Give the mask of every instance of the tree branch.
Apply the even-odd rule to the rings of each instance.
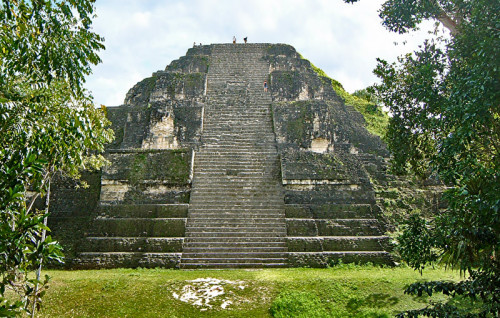
[[[458,23],[451,18],[444,10],[441,10],[441,12],[438,16],[434,17],[440,22],[444,25],[443,26],[447,28],[453,36],[457,35],[458,33],[458,29],[457,31],[458,25]]]
[[[31,199],[26,211],[28,213],[29,213],[33,206],[36,200],[40,195],[40,192],[37,192]],[[43,179],[41,187],[43,187],[45,183],[49,180],[50,180],[50,176],[52,171],[52,167],[51,169],[50,167]]]
[[[438,13],[433,17],[437,20],[443,24],[443,26],[447,28],[453,36],[454,36],[458,34],[458,22],[453,19],[443,8],[439,3],[437,0],[433,0],[434,4]]]

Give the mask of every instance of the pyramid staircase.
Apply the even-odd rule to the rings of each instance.
[[[208,102],[204,113],[202,140],[203,144],[195,156],[194,177],[180,268],[237,268],[260,267],[286,267],[287,252],[286,243],[286,228],[284,216],[284,199],[279,177],[279,162],[270,112],[271,96],[263,91],[263,82],[268,78],[269,66],[262,58],[265,46],[256,45],[230,45],[214,45],[208,74],[207,93]]]

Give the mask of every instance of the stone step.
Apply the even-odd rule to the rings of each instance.
[[[268,138],[272,137],[271,133],[265,131],[252,129],[248,129],[244,131],[234,131],[225,126],[223,130],[222,127],[216,127],[212,130],[207,130],[204,125],[203,135],[209,138],[211,137],[230,138],[234,138],[238,137],[242,139],[252,139],[255,141],[259,140],[255,138]]]
[[[203,124],[203,132],[210,136],[214,136],[214,132],[226,133],[226,135],[231,134],[237,134],[245,136],[251,136],[252,134],[256,137],[261,136],[270,135],[272,131],[270,127],[263,127],[263,125],[258,125],[253,123],[245,124],[240,122],[228,123],[220,124],[222,123],[212,123],[208,122]]]
[[[244,221],[254,225],[255,221],[259,219],[266,220],[274,220],[278,223],[285,224],[284,219],[281,214],[275,213],[250,213],[245,211],[241,211],[237,217]],[[197,218],[205,220],[208,219],[212,219],[223,223],[225,219],[226,220],[235,220],[235,210],[228,210],[233,214],[228,214],[228,212],[215,212],[211,213],[197,212],[193,212],[194,215],[190,215],[190,224],[199,224],[197,223],[191,223],[192,220],[194,222]],[[265,221],[257,221],[260,222],[265,223]],[[202,222],[202,220],[199,221]]]
[[[232,226],[231,224],[208,224],[204,225],[196,224],[192,225],[191,226],[189,222],[186,228],[190,234],[201,233],[227,233],[225,234],[234,233],[266,233],[282,233],[286,232],[285,225],[277,226],[273,224],[244,224]]]
[[[103,218],[96,218],[93,222],[89,236],[96,236],[100,237],[117,236],[121,237],[125,236],[144,237],[183,237],[185,233],[186,218]]]
[[[288,236],[376,236],[381,234],[381,231],[378,220],[374,219],[342,219],[330,220],[292,219],[286,219],[287,231]]]
[[[196,186],[196,190],[215,189],[223,191],[238,190],[258,190],[267,191],[272,190],[282,192],[280,188],[278,183],[269,176],[266,179],[262,178],[261,180],[248,178],[246,179],[242,179],[230,178],[229,176],[222,178],[212,178],[199,176],[195,173],[193,182]]]
[[[144,268],[155,268],[159,267],[164,268],[175,268],[179,266],[182,253],[153,253],[131,252],[85,252],[79,254],[76,258],[72,260],[72,268],[79,269],[98,269],[123,267],[124,268],[135,268],[139,267]]]
[[[202,141],[203,143],[201,149],[207,150],[211,150],[219,148],[219,150],[230,150],[226,147],[236,148],[233,150],[241,151],[247,149],[260,150],[265,152],[269,152],[274,150],[276,153],[276,148],[274,140],[274,136],[260,137],[261,140],[255,142],[255,138],[245,137],[235,141],[235,136],[219,135],[215,136],[207,133],[202,135]]]
[[[267,126],[267,124],[271,122],[270,112],[266,111],[262,111],[258,109],[253,110],[246,108],[241,112],[236,109],[229,111],[225,107],[226,111],[222,111],[212,114],[207,114],[204,118],[204,122],[206,123],[210,122],[215,123],[224,123],[228,121],[233,122],[244,123],[262,123],[262,126]],[[375,160],[373,159],[365,159],[368,160]]]
[[[227,175],[219,177],[213,177],[197,175],[195,171],[195,176],[194,183],[197,187],[190,193],[197,194],[205,193],[218,195],[223,194],[233,194],[237,193],[242,194],[250,194],[270,192],[275,193],[282,193],[278,183],[268,173],[262,175],[262,180],[254,180],[250,179],[246,180],[235,180],[235,176]]]
[[[236,163],[243,163],[247,162],[250,163],[254,162],[267,163],[276,162],[278,156],[276,151],[270,150],[265,151],[261,150],[244,150],[236,151],[224,149],[212,149],[202,148],[199,153],[196,153],[196,160],[205,159],[207,163],[211,162],[217,163],[220,159],[224,159]]]
[[[233,233],[246,232],[282,232],[286,231],[285,226],[281,223],[245,223],[241,222],[237,223],[227,222],[225,223],[222,222],[218,223],[201,224],[199,223],[188,224],[186,230],[191,233],[208,232],[206,231],[215,232],[229,232]]]
[[[374,218],[374,216],[371,212],[366,214],[358,212],[352,211],[339,211],[341,212],[329,213],[318,213],[311,216],[310,219],[365,219],[369,219]],[[290,219],[297,219],[297,215],[294,215],[286,214],[286,217]],[[303,218],[304,216],[302,215],[298,218]]]
[[[208,192],[198,191],[191,194],[196,195],[195,199],[198,200],[203,199],[203,200],[207,199],[207,202],[211,202],[215,201],[218,202],[222,200],[227,200],[230,202],[237,202],[241,199],[244,203],[249,200],[257,200],[264,201],[268,203],[276,202],[283,203],[282,199],[276,197],[278,191],[270,192],[272,193],[267,192],[257,189],[255,191],[243,190],[239,192],[235,191],[221,192],[217,192],[218,188],[213,191]],[[216,198],[213,197],[216,196]]]
[[[208,155],[205,153],[195,154],[195,171],[197,171],[199,167],[204,166],[210,168],[216,168],[225,167],[229,168],[232,166],[243,167],[247,166],[252,167],[259,167],[269,170],[273,169],[272,164],[277,164],[278,160],[277,156],[273,155],[271,156],[267,156],[261,153],[257,153],[252,156],[242,156],[241,154],[239,160],[235,159],[239,156],[233,155],[226,156],[220,153],[215,153],[215,155]],[[228,157],[230,156],[234,158]]]
[[[247,211],[250,213],[256,209],[262,208],[266,208],[271,209],[277,211],[281,211],[280,206],[282,203],[277,201],[273,202],[259,201],[261,202],[255,202],[255,200],[250,200],[243,202],[235,200],[233,201],[227,200],[224,202],[219,202],[215,201],[205,202],[201,197],[200,199],[194,198],[192,200],[192,204],[193,212],[198,211],[214,211],[225,212],[238,211],[242,212]]]
[[[264,210],[273,211],[282,211],[281,209],[282,203],[278,202],[271,204],[264,202],[249,202],[245,203],[239,202],[233,202],[229,203],[221,202],[211,202],[210,204],[206,204],[204,209],[200,203],[204,202],[199,202],[195,199],[192,198],[191,200],[195,200],[191,205],[190,210],[194,212],[197,211],[218,211],[231,212],[232,210],[241,212],[242,211],[247,211],[251,212],[256,210],[260,210],[264,213]]]
[[[277,154],[276,147],[272,144],[266,144],[253,141],[246,143],[241,142],[227,141],[220,141],[220,140],[216,143],[212,141],[207,141],[206,138],[202,138],[204,143],[202,146],[201,151],[214,152],[241,153],[246,153],[244,152],[253,153],[257,153],[255,152],[266,154]]]
[[[199,169],[196,173],[201,176],[205,176],[224,177],[228,176],[228,172],[232,173],[236,173],[240,177],[256,177],[254,176],[260,177],[264,176],[266,173],[266,171],[261,169],[256,168],[252,170],[248,169],[245,169],[247,170],[241,169],[232,171],[227,169],[223,170],[219,169],[214,169],[208,170],[210,169],[203,170]]]
[[[248,157],[250,158],[245,158],[241,156],[240,160],[226,160],[229,158],[224,158],[223,154],[216,152],[211,152],[217,154],[214,156],[210,155],[205,152],[195,153],[195,165],[199,164],[198,166],[194,166],[195,170],[202,169],[226,168],[226,170],[234,167],[237,169],[256,169],[254,168],[263,169],[270,169],[273,167],[266,165],[273,164],[278,164],[278,156],[274,154],[269,154],[264,158],[264,154],[260,154],[260,158]]]
[[[246,238],[269,237],[286,237],[286,230],[279,230],[277,229],[274,231],[215,231],[208,232],[202,231],[195,231],[197,232],[189,231],[186,232],[186,237],[192,238],[195,237],[209,237],[213,238],[215,237],[219,238],[238,237]]]
[[[277,192],[271,193],[263,191],[259,192],[250,192],[242,190],[241,192],[220,192],[218,193],[215,191],[211,193],[209,192],[201,192],[199,191],[192,194],[196,196],[195,199],[203,199],[206,203],[215,202],[220,202],[226,200],[229,202],[245,202],[257,200],[264,201],[267,203],[272,203],[274,202],[279,203],[283,203],[283,200],[280,198],[276,198]]]
[[[219,201],[223,198],[229,199],[233,201],[239,198],[244,199],[255,199],[268,200],[282,203],[283,200],[275,197],[278,193],[278,188],[271,186],[264,188],[260,187],[250,188],[234,188],[226,189],[223,191],[222,187],[214,187],[209,191],[205,191],[198,189],[190,195],[201,198],[206,197],[214,198],[213,200]],[[276,191],[271,191],[274,189]]]
[[[230,118],[221,117],[216,119],[211,120],[210,117],[204,119],[204,130],[214,128],[218,130],[221,129],[227,129],[233,132],[243,132],[247,131],[249,132],[255,129],[261,129],[255,131],[263,135],[271,131],[272,127],[268,127],[272,124],[270,119],[254,120],[245,120],[241,118],[234,118],[234,120]]]
[[[216,166],[210,167],[211,166],[199,167],[197,168],[196,172],[200,174],[204,173],[205,174],[221,175],[234,174],[238,173],[239,174],[251,174],[262,175],[267,172],[271,168],[267,167],[258,167],[257,165],[254,167],[247,167],[242,165],[240,166],[233,166],[233,167],[218,165],[220,166]]]
[[[203,212],[203,210],[194,211],[190,213],[191,220],[200,219],[212,219],[216,220],[233,219],[236,217],[243,218],[248,222],[252,222],[252,220],[257,219],[264,219],[262,220],[271,219],[284,219],[282,214],[278,212],[258,212],[240,211],[232,209],[234,210],[222,211],[216,210],[212,210],[217,212]],[[283,221],[280,222],[283,223]]]
[[[289,236],[287,239],[287,243],[288,251],[293,252],[309,252],[332,251],[384,251],[385,247],[388,246],[389,241],[389,237],[385,236],[332,236],[310,237],[305,236],[303,237],[293,237]]]
[[[224,182],[220,185],[247,184],[248,186],[259,185],[270,185],[271,182],[278,183],[276,181],[269,177],[267,179],[263,178],[266,176],[234,176],[226,174],[226,175],[218,177],[217,176],[213,177],[208,174],[199,173],[195,171],[195,178],[199,181],[204,180],[209,184],[213,185],[218,182]]]
[[[253,242],[255,241],[247,242],[224,242],[216,241],[218,242],[195,241],[191,241],[184,244],[184,250],[187,251],[187,249],[196,249],[203,250],[208,248],[213,249],[231,249],[235,248],[242,249],[246,248],[261,249],[267,248],[276,249],[284,249],[286,250],[289,245],[285,242],[280,241],[266,242]]]
[[[192,247],[189,245],[184,247],[183,253],[183,257],[189,258],[193,258],[216,257],[233,257],[236,255],[243,258],[268,257],[275,258],[283,258],[287,257],[287,247],[243,247],[239,246],[229,247]]]
[[[270,181],[278,182],[278,180],[274,180],[274,176],[269,173],[273,172],[273,167],[264,167],[266,168],[258,167],[249,167],[232,165],[228,165],[224,166],[222,162],[219,164],[210,166],[206,165],[205,168],[198,167],[198,169],[195,169],[195,174],[198,176],[209,176],[211,175],[221,177],[225,177],[237,175],[239,173],[243,174],[243,173],[256,175],[260,175],[266,178]]]
[[[222,123],[226,120],[237,121],[244,123],[257,122],[261,122],[267,124],[272,121],[270,108],[270,104],[263,101],[251,100],[236,102],[229,100],[225,103],[222,103],[217,105],[211,104],[204,110],[209,112],[204,117],[204,119],[211,120]],[[256,106],[248,108],[247,106],[250,102],[251,103]]]
[[[253,214],[257,215],[269,213],[279,213],[281,217],[285,215],[285,214],[281,204],[268,205],[261,202],[257,203],[247,204],[243,204],[240,202],[228,206],[223,203],[213,203],[208,205],[204,208],[196,204],[191,204],[189,211],[189,216],[191,212],[192,213],[211,213],[222,212],[227,215],[229,215],[232,213],[241,213],[245,211],[249,214]],[[225,210],[221,210],[222,207]]]
[[[125,204],[107,205],[101,204],[99,207],[98,213],[99,217],[132,218],[187,218],[189,204]]]
[[[217,257],[217,255],[206,255],[206,257],[200,257],[199,255],[195,255],[198,257],[186,257],[185,258],[183,254],[182,263],[185,264],[209,263],[226,264],[230,263],[241,264],[252,264],[275,263],[282,264],[286,262],[286,257],[265,257],[265,255],[260,257],[237,257],[241,255],[236,254],[231,257],[225,255],[221,255],[221,257]]]
[[[285,205],[286,218],[313,218],[317,219],[326,218],[334,219],[343,218],[349,218],[346,216],[353,215],[359,217],[363,216],[367,218],[373,217],[372,207],[368,204],[332,204],[310,205],[290,204]]]
[[[267,236],[260,236],[244,237],[238,236],[216,237],[212,237],[207,236],[203,237],[186,237],[184,240],[185,244],[198,244],[203,243],[210,244],[214,243],[221,244],[235,244],[242,243],[263,244],[267,243],[280,244],[286,244],[285,237],[281,236],[280,237],[276,236],[271,237]]]
[[[304,267],[304,266],[316,268],[322,268],[333,265],[341,260],[344,263],[354,263],[361,264],[370,262],[375,264],[394,265],[393,257],[389,253],[381,251],[376,252],[372,251],[349,251],[333,252],[323,251],[321,252],[288,252],[288,265],[294,267]]]
[[[234,132],[250,132],[254,129],[262,129],[255,132],[265,135],[272,131],[271,122],[272,122],[270,118],[265,118],[252,120],[240,118],[235,114],[233,118],[222,117],[216,118],[218,119],[208,117],[208,118],[204,117],[204,124],[203,126],[204,130],[208,128],[223,129],[221,130],[227,129]]]
[[[195,178],[193,182],[194,187],[201,185],[197,190],[199,192],[204,190],[201,188],[220,190],[218,191],[212,191],[215,196],[213,200],[219,200],[220,195],[224,195],[227,190],[227,193],[231,194],[231,190],[238,189],[242,191],[253,190],[260,190],[263,192],[268,191],[272,191],[277,194],[281,192],[277,184],[273,184],[272,179],[267,182],[261,180],[258,182],[250,180],[247,184],[244,180],[238,180],[227,178],[225,181],[220,178],[215,178],[201,177],[197,178],[195,174]],[[193,200],[193,195],[190,199]],[[279,203],[282,200],[281,197]],[[201,184],[203,184],[202,188]]]
[[[86,252],[107,252],[111,251],[118,252],[134,252],[177,253],[182,252],[182,246],[185,238],[155,237],[87,237],[83,244],[82,243],[81,251]]]
[[[211,224],[223,224],[246,225],[252,225],[265,224],[269,224],[274,226],[279,224],[283,224],[283,219],[278,217],[274,217],[262,218],[263,217],[256,218],[252,218],[242,217],[238,218],[234,217],[228,218],[208,218],[198,217],[189,221],[188,225],[194,225],[198,224],[202,225],[207,226]]]
[[[195,260],[198,262],[208,259],[221,259],[225,260],[236,259],[240,262],[242,262],[258,260],[262,262],[270,262],[271,260],[282,259],[286,259],[287,255],[286,251],[271,252],[267,251],[257,252],[252,252],[244,250],[232,252],[228,251],[216,251],[211,249],[204,252],[183,252],[182,258],[188,260],[188,259]]]
[[[275,263],[261,263],[257,262],[253,263],[219,263],[215,262],[209,263],[187,263],[184,259],[180,266],[183,269],[222,269],[226,268],[230,269],[235,268],[283,268],[288,266],[286,260],[279,260],[283,262]]]
[[[207,222],[215,220],[227,221],[232,220],[238,220],[243,222],[262,223],[268,223],[272,220],[279,222],[284,224],[285,219],[283,213],[278,209],[266,211],[244,210],[230,209],[232,210],[223,211],[215,209],[211,210],[206,210],[199,209],[195,210],[192,210],[189,215],[191,222],[194,218],[199,219],[199,222]]]

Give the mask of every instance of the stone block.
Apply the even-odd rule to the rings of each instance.
[[[140,237],[183,237],[185,234],[185,229],[186,219],[177,218],[165,219],[150,219],[128,218],[119,218],[115,219],[107,218],[103,218],[94,220],[91,236],[112,236],[119,237],[123,236]]]
[[[82,244],[81,249],[82,251],[103,252],[111,251],[116,252],[141,252],[164,253],[182,253],[182,246],[184,239],[183,237],[175,238],[168,238],[138,237],[88,237]]]
[[[317,228],[318,234],[320,236],[365,236],[381,235],[380,230],[378,226],[378,221],[374,219],[362,220],[344,220],[338,219],[334,220],[330,220],[315,220]]]
[[[312,218],[312,214],[310,208],[310,206],[306,205],[291,204],[287,204],[286,206],[285,204],[285,216],[288,218]]]
[[[304,219],[286,219],[287,233],[288,236],[318,236],[318,230],[316,224],[314,220]]]
[[[140,218],[186,218],[188,211],[188,204],[122,204],[120,205],[100,205],[98,214],[105,217],[109,217]]]
[[[394,263],[390,255],[385,252],[367,252],[363,253],[359,252],[291,252],[289,255],[288,262],[291,267],[302,267],[323,268],[337,264],[340,260],[344,263],[353,263],[362,264],[370,262],[370,263],[388,265],[393,265]]]
[[[287,237],[287,242],[288,252],[320,252],[323,250],[322,243],[323,239],[318,237]]]

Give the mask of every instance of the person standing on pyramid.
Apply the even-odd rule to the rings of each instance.
[[[236,42],[236,38],[237,37],[233,36],[233,44],[237,43]]]
[[[265,80],[264,83],[264,92],[267,92],[268,90],[267,80]]]
[[[244,40],[245,45],[247,43],[247,39],[249,38],[245,37]]]

